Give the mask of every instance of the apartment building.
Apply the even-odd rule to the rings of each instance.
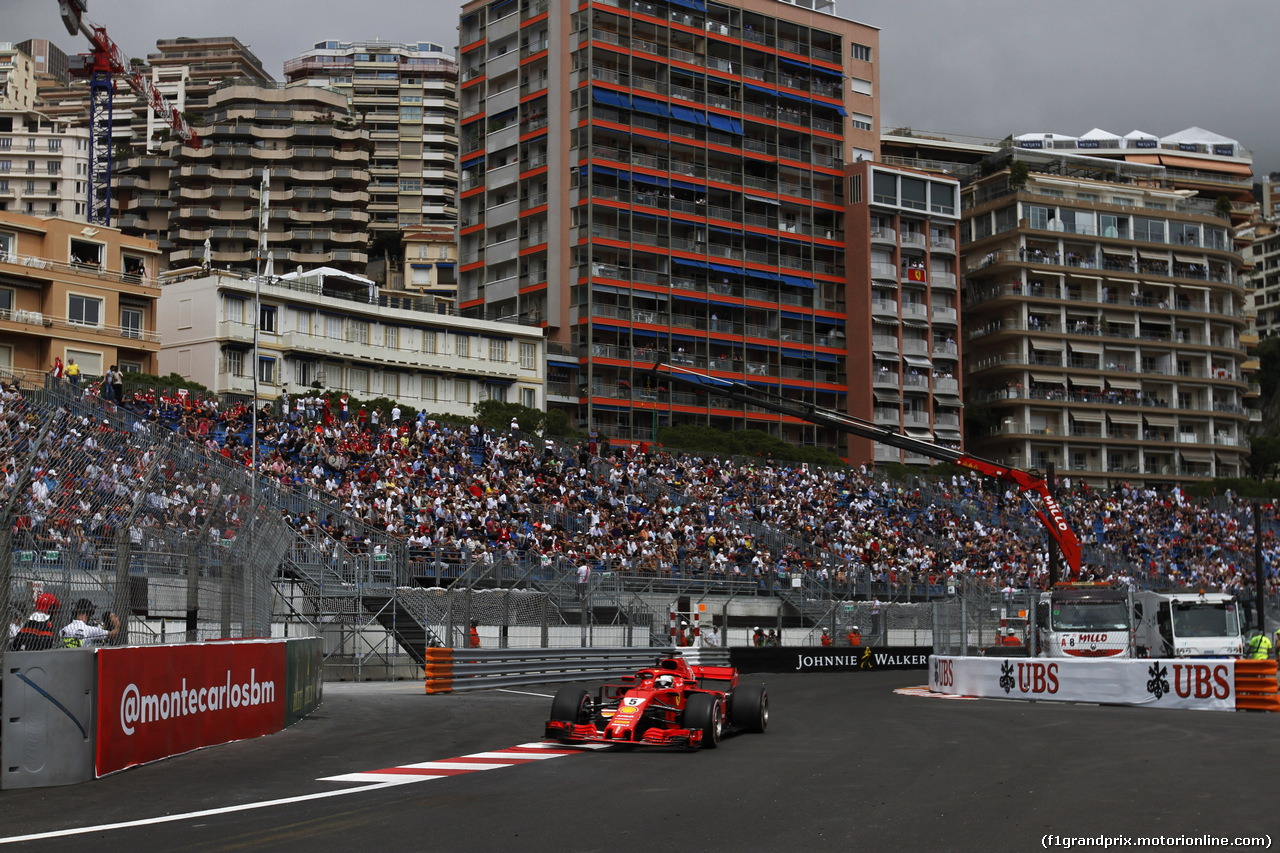
[[[271,170],[269,243],[277,261],[288,266],[326,265],[349,271],[362,271],[367,262],[368,224],[369,143],[367,132],[351,122],[343,94],[309,87],[272,87],[230,84],[210,94],[200,129],[203,146],[198,150],[166,140],[161,151],[132,157],[116,179],[121,228],[155,235],[173,268],[200,263],[251,268],[256,263],[259,234],[259,187],[263,170]]]
[[[52,369],[57,358],[65,364],[74,358],[85,377],[101,376],[113,363],[125,371],[155,372],[157,365],[156,305],[160,292],[156,279],[158,251],[153,242],[122,234],[117,228],[92,227],[69,218],[31,216],[0,211],[0,370],[33,378]]]
[[[382,41],[346,42],[331,40],[316,43],[313,49],[285,62],[286,81],[330,88],[348,95],[353,113],[368,130],[373,147],[370,165],[370,231],[392,232],[419,225],[457,224],[458,66],[452,53],[431,42],[401,44]]]
[[[221,270],[165,281],[160,306],[160,326],[165,337],[159,366],[202,384],[219,394],[251,399],[254,389],[253,345],[255,290],[259,291],[259,357],[256,369],[259,399],[275,400],[286,388],[296,394],[309,388],[342,390],[363,399],[384,396],[426,411],[471,416],[478,401],[493,399],[538,408],[544,407],[545,354],[542,329],[441,314],[433,299],[385,294],[371,279],[330,268],[320,268],[257,281],[251,276]]]
[[[32,57],[10,42],[0,42],[0,109],[11,109],[30,110],[36,106],[37,95],[35,63]]]
[[[870,377],[870,388],[858,380],[850,386],[849,413],[883,427],[938,444],[959,447],[962,439],[959,260],[960,181],[900,166],[863,162],[850,166],[848,232],[869,237],[849,242],[851,276],[847,294],[847,338],[861,345],[848,347],[849,377]],[[854,439],[852,457],[931,464],[936,462],[863,439]]]
[[[403,255],[400,259],[399,270],[392,273],[392,281],[395,288],[434,298],[441,307],[456,314],[457,292],[457,246],[454,228],[446,225],[407,227],[402,235]]]
[[[0,109],[0,210],[39,216],[83,219],[87,216],[89,157],[89,134],[87,128],[73,126],[65,120],[52,120],[33,109]]]
[[[1170,483],[1194,478],[1241,476],[1247,471],[1245,429],[1257,415],[1246,408],[1250,387],[1245,291],[1231,226],[1213,198],[1201,198],[1170,185],[1165,164],[1101,159],[1085,153],[1029,147],[1016,138],[1013,147],[988,163],[962,190],[964,377],[969,452],[1027,469],[1055,465],[1059,473],[1103,486],[1126,482]],[[1028,167],[1024,184],[1010,164]]]
[[[69,79],[69,57],[58,46],[46,39],[33,38],[17,43],[17,49],[33,59],[33,66],[37,79],[46,78],[66,84]]]
[[[845,449],[845,437],[725,400],[671,389],[649,371],[656,360],[753,384],[767,391],[845,411],[849,404],[847,310],[848,242],[866,235],[848,233],[845,163],[877,155],[878,31],[835,15],[835,3],[592,0],[575,6],[535,0],[498,0],[464,5],[459,40],[461,135],[459,302],[464,313],[546,326],[551,343],[553,403],[615,440],[653,439],[656,428],[679,422],[764,430],[793,442]]]
[[[1250,293],[1251,306],[1254,314],[1254,331],[1263,338],[1280,334],[1280,219],[1260,220],[1237,231],[1237,239],[1248,242],[1243,256],[1250,264],[1245,280]]]

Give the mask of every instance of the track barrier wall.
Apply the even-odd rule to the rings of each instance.
[[[1128,659],[1124,660],[1012,659],[932,655],[929,659],[929,689],[934,692],[991,698],[1098,703],[1161,708],[1207,710],[1280,710],[1276,681],[1276,662],[1232,659]]]
[[[729,655],[730,663],[743,673],[776,672],[802,672],[806,673],[880,671],[889,670],[926,669],[933,649],[927,646],[913,647],[879,647],[873,646],[839,647],[800,647],[730,648]]]
[[[14,653],[5,658],[4,687],[3,773],[0,784],[4,789],[70,784],[203,747],[277,732],[308,715],[322,700],[321,670],[322,642],[319,637]]]
[[[425,690],[427,694],[458,692],[504,687],[615,678],[632,674],[664,658],[680,655],[680,650],[643,647],[618,647],[620,648],[538,649],[529,650],[427,649]],[[691,664],[723,663],[723,658],[687,655]]]

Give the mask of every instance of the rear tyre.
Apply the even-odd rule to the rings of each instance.
[[[572,686],[566,686],[559,689],[553,701],[550,719],[554,721],[575,724],[586,723],[590,721],[590,698],[588,692],[580,687]]]
[[[730,722],[736,727],[752,733],[763,733],[767,727],[769,716],[767,692],[763,686],[746,686],[737,688],[732,695],[729,711]]]
[[[721,703],[717,697],[708,694],[696,693],[689,696],[683,716],[684,728],[702,731],[701,747],[708,749],[717,748],[723,724],[723,715]]]

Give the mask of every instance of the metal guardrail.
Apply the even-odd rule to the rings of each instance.
[[[427,667],[428,692],[434,683],[452,680],[452,692],[471,691],[501,687],[534,685],[557,682],[615,678],[631,674],[662,659],[662,650],[646,648],[604,648],[513,650],[458,649],[453,652],[453,660],[450,675],[434,674],[431,665]]]

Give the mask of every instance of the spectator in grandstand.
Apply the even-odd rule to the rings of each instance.
[[[35,608],[12,641],[11,648],[15,651],[40,651],[54,648],[56,644],[53,623],[59,608],[58,598],[51,593],[41,593],[36,599]]]

